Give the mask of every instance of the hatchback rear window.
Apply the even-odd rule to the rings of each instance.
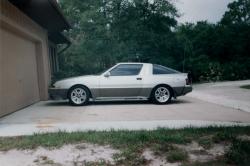
[[[175,74],[180,73],[180,72],[170,68],[163,66],[154,64],[153,67],[153,73],[154,75],[167,74]]]

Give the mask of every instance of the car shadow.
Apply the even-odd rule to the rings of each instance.
[[[146,104],[153,104],[148,101],[142,100],[134,101],[134,100],[132,101],[126,100],[124,101],[94,101],[90,102],[90,105],[133,105],[137,104],[135,105]]]
[[[154,104],[151,102],[146,100],[142,100],[134,101],[136,100],[131,101],[127,100],[125,101],[90,101],[88,105],[86,106],[103,105],[146,105],[161,105],[159,104]],[[53,101],[46,103],[46,106],[71,106],[67,100],[62,100],[64,101]],[[167,105],[181,104],[185,104],[192,103],[192,102],[187,100],[181,99],[176,99],[178,100],[173,100]]]

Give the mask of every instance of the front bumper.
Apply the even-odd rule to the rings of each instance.
[[[48,92],[50,97],[50,99],[57,100],[63,99],[67,99],[67,97],[68,89],[63,89],[53,88],[49,88]]]

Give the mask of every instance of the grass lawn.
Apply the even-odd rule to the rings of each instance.
[[[239,87],[245,89],[250,89],[250,85],[245,85],[243,86]]]
[[[194,129],[196,128],[175,129],[177,130],[165,129],[159,129],[152,131],[116,131],[98,132],[94,131],[84,132],[78,132],[68,133],[64,132],[41,134],[37,134],[32,136],[28,136],[4,138],[0,138],[0,151],[6,151],[12,149],[34,149],[40,146],[48,148],[58,148],[67,144],[74,144],[86,142],[102,145],[109,145],[115,149],[119,149],[121,153],[114,156],[117,165],[145,165],[151,162],[146,160],[141,155],[145,149],[151,149],[154,155],[162,157],[171,163],[179,162],[184,166],[201,166],[212,165],[216,166],[231,165],[240,165],[244,166],[250,163],[250,140],[241,139],[241,137],[250,138],[250,126],[248,127],[213,127]],[[211,149],[216,144],[221,144],[226,145],[229,147],[225,154],[213,160],[205,162],[191,162],[189,158],[190,151],[179,147],[192,143],[195,142],[206,150]],[[91,163],[88,165],[110,165],[104,162],[100,163]],[[191,152],[194,153],[205,153],[205,150],[198,152]]]

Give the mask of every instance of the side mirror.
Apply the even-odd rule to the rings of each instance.
[[[104,77],[109,77],[110,76],[110,72],[108,72],[104,74]]]

